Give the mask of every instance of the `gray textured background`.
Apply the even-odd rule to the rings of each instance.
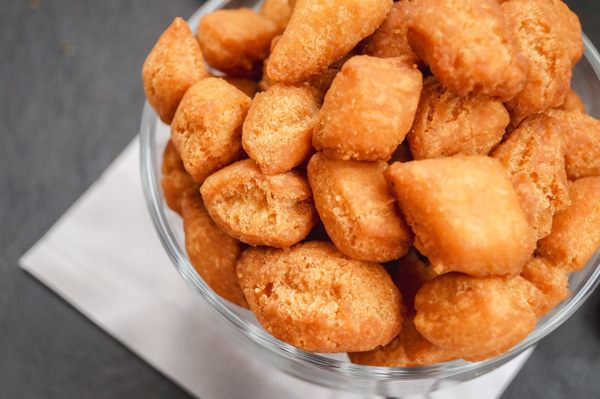
[[[97,178],[137,132],[144,98],[140,77],[141,65],[158,36],[176,16],[188,17],[203,2],[194,0],[140,1],[0,0],[0,362],[0,398],[189,398],[187,394],[135,356],[36,280],[18,268],[17,261]],[[596,292],[568,322],[544,340],[503,398],[600,398],[600,292]],[[599,7],[593,0],[574,0],[567,3],[580,15],[584,29],[596,45],[600,46]]]

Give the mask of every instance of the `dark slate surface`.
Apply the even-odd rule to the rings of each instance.
[[[137,132],[143,101],[140,71],[144,58],[159,35],[176,16],[188,16],[203,2],[191,0],[70,1],[46,0],[3,0],[0,6],[0,398],[188,398],[188,395],[98,328],[43,285],[17,267],[17,261],[97,178]],[[597,292],[569,321],[542,342],[503,398],[600,398],[600,292]],[[569,3],[580,16],[585,30],[596,45],[600,45],[599,8],[593,1],[577,0]]]

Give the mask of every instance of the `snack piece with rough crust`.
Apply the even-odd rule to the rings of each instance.
[[[292,10],[287,0],[264,0],[260,10],[260,14],[266,17],[274,22],[277,26],[278,30],[278,34],[281,34],[285,29],[288,23],[292,13]]]
[[[582,100],[581,99],[574,90],[570,89],[567,93],[564,100],[562,104],[556,108],[567,111],[577,111],[581,112],[585,114],[586,110]]]
[[[555,119],[543,114],[535,114],[526,118],[519,125],[493,153],[492,157],[497,158],[506,169],[528,219],[536,234],[536,241],[548,235],[551,229],[553,215],[558,211],[567,207],[569,203],[567,180],[565,169],[565,142],[564,138],[565,130],[564,125]]]
[[[190,86],[208,75],[204,63],[202,52],[198,43],[186,22],[180,18],[176,18],[166,31],[162,34],[144,62],[142,70],[142,78],[146,97],[162,121],[167,124],[171,124],[173,117],[182,98]]]
[[[569,8],[565,3],[560,0],[552,0],[555,6],[558,14],[566,43],[566,47],[568,51],[571,64],[573,67],[579,60],[583,56],[584,48],[582,36],[582,28],[578,16],[573,12]]]
[[[577,111],[568,111],[556,109],[551,109],[548,114],[566,125],[565,144],[566,142],[565,163],[566,172],[569,180],[574,180],[585,177],[596,176],[600,176],[600,120],[594,118],[584,113]]]
[[[461,155],[487,155],[501,140],[510,121],[509,114],[501,102],[484,96],[469,95],[465,97],[458,96],[442,86],[434,76],[425,79],[418,107],[412,128],[407,137],[414,159],[425,159]]]
[[[243,122],[251,103],[251,99],[242,92],[222,79],[209,77],[201,80],[192,86],[185,94],[175,115],[171,128],[171,138],[183,161],[185,168],[197,182],[203,182],[209,175],[242,157],[241,131]]]
[[[201,193],[206,207],[213,220],[225,231],[233,237],[251,245],[260,245],[284,248],[293,245],[306,237],[318,220],[318,216],[314,207],[311,190],[304,174],[298,171],[292,171],[281,174],[269,176],[262,174],[257,164],[250,158],[228,166],[210,176],[201,187]]]
[[[412,361],[406,355],[400,334],[391,340],[387,345],[379,346],[369,351],[357,352],[351,352],[347,353],[349,359],[351,363],[379,367],[410,367],[414,366]],[[401,333],[404,329],[405,321],[402,328]]]
[[[171,140],[169,140],[165,148],[163,155],[161,185],[167,206],[181,216],[181,200],[185,191],[198,191],[200,186],[185,169],[180,156]]]
[[[570,86],[571,70],[571,64],[565,40],[557,10],[552,1],[544,0],[512,0],[501,4],[507,24],[518,46],[529,63],[529,72],[523,89],[505,105],[518,117],[522,117],[546,110],[561,104]]]
[[[364,40],[363,54],[383,58],[407,56],[410,63],[421,66],[422,62],[418,56],[413,51],[408,43],[407,35],[408,27],[408,22],[410,18],[412,8],[414,3],[410,0],[403,0],[394,3],[383,22],[372,35]]]
[[[495,276],[475,277],[457,273],[447,273],[425,283],[416,296],[415,305],[417,312],[414,320],[417,330],[429,341],[444,348],[455,352],[467,361],[480,361],[504,353],[528,335],[535,327],[536,317],[523,292],[521,284],[515,284],[514,280],[522,278],[520,276],[510,279]]]
[[[187,191],[184,195],[181,202],[185,240],[186,251],[192,265],[205,282],[221,297],[239,306],[248,308],[247,302],[238,281],[236,271],[236,263],[242,251],[242,244],[237,240],[231,237],[224,232],[213,222],[205,208],[199,191]]]
[[[319,122],[313,136],[313,144],[317,150],[322,151],[330,157],[368,161],[387,160],[402,141],[412,124],[417,107],[422,86],[422,76],[419,70],[407,64],[403,58],[388,58],[384,59],[366,56],[354,56],[344,64],[341,71],[336,77],[325,97],[324,103],[319,114]]]
[[[328,66],[342,57],[357,45],[359,41],[373,33],[384,19],[393,3],[392,0],[299,0],[295,6],[290,20],[282,38],[271,54],[267,67],[268,76],[277,81],[290,83],[304,81],[313,76],[326,70]]]
[[[532,259],[526,263],[521,274],[523,278],[529,281],[543,293],[542,299],[537,306],[536,317],[541,317],[554,308],[560,302],[569,296],[570,292],[568,288],[568,279],[565,271],[553,265],[548,261],[541,257],[532,257]]]
[[[556,213],[553,220],[552,231],[548,236],[538,242],[538,254],[550,262],[568,273],[579,271],[593,255],[600,245],[600,186],[600,177],[586,177],[571,183],[569,187],[569,197],[572,203],[567,208]]]
[[[313,193],[316,208],[331,240],[342,253],[358,260],[378,262],[386,262],[400,257],[406,253],[413,242],[414,236],[401,214],[383,176],[388,165],[385,161],[367,162],[331,160],[321,153],[317,153],[311,159],[308,165],[308,177]]]
[[[379,264],[354,260],[342,254],[330,243],[314,241],[303,243],[287,249],[251,248],[244,251],[237,265],[238,277],[251,309],[263,327],[275,337],[300,349],[313,352],[341,352],[370,350],[379,345],[385,345],[400,332],[403,315],[400,294],[384,268]]]
[[[527,63],[511,37],[503,17],[501,8],[497,0],[420,0],[414,2],[408,29],[408,42],[415,53],[428,65],[435,76],[450,90],[460,96],[465,96],[471,93],[493,97],[505,102],[516,95],[522,88],[527,75]]]
[[[404,320],[400,334],[396,337],[388,344],[384,346],[379,346],[371,351],[361,352],[352,352],[347,354],[352,363],[359,364],[382,367],[412,367],[429,365],[453,360],[459,358],[456,354],[426,340],[416,329],[414,324],[413,317],[409,317]]]
[[[535,248],[535,237],[508,176],[499,161],[485,156],[456,156],[452,157],[392,164],[385,174],[386,179],[398,201],[401,210],[415,235],[415,247],[429,259],[436,272],[458,271],[476,276],[498,275],[517,276]]]
[[[280,32],[277,24],[268,18],[248,8],[241,8],[237,9],[224,9],[215,11],[205,15],[200,19],[198,28],[197,37],[208,65],[231,76],[243,77],[260,75],[263,60],[268,56],[271,40]]]
[[[312,139],[313,131],[322,100],[322,93],[305,83],[295,84],[280,83],[272,87],[265,92],[257,94],[251,106],[243,125],[242,136],[242,144],[246,152],[259,166],[263,174],[271,175],[285,172],[306,162],[314,152],[312,145]]]

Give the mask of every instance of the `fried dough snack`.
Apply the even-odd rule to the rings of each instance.
[[[453,157],[392,164],[385,174],[386,179],[398,201],[401,210],[415,235],[415,247],[430,260],[436,272],[458,271],[476,276],[498,275],[515,276],[520,273],[524,264],[529,258],[535,247],[534,233],[503,167],[497,160],[484,156],[458,156]]]
[[[406,56],[410,63],[420,65],[422,62],[409,46],[407,37],[408,23],[413,5],[412,0],[403,0],[394,3],[383,22],[372,35],[365,39],[363,51],[364,54],[381,58],[400,57]]]
[[[407,137],[414,160],[443,157],[455,155],[487,155],[501,140],[510,121],[509,114],[501,102],[482,96],[469,95],[465,97],[458,96],[442,86],[434,76],[425,78],[417,112],[412,127]]]
[[[526,61],[520,53],[509,33],[497,0],[420,0],[414,2],[408,29],[408,42],[415,53],[428,65],[435,76],[450,90],[460,96],[465,96],[471,93],[490,96],[505,101],[511,99],[522,89],[528,70]]]
[[[346,54],[364,38],[370,35],[381,24],[392,4],[392,0],[299,0],[295,6],[290,20],[281,40],[277,45],[269,58],[267,69],[268,76],[276,81],[293,83],[306,80],[312,76],[325,71],[330,64],[336,61]]]
[[[171,140],[169,140],[166,146],[163,154],[161,186],[163,190],[165,201],[168,207],[180,215],[182,214],[181,205],[181,200],[185,191],[199,191],[200,185],[194,181],[190,174],[186,171],[180,156]]]
[[[180,18],[176,18],[166,31],[162,34],[144,62],[142,73],[142,77],[146,98],[164,123],[171,124],[175,112],[184,94],[190,86],[208,75],[205,66],[201,50],[198,43],[186,22]]]
[[[260,76],[262,61],[268,54],[271,41],[279,32],[277,24],[270,19],[248,8],[241,8],[237,9],[218,10],[205,15],[200,19],[197,36],[198,40],[207,63],[212,67],[226,73],[231,76]]]
[[[413,362],[406,355],[403,344],[402,336],[406,325],[406,319],[403,323],[400,334],[394,338],[386,345],[377,347],[369,351],[359,352],[351,352],[347,353],[349,359],[352,363],[371,366],[386,367],[410,367],[414,366]]]
[[[251,245],[262,245],[280,248],[288,247],[304,239],[319,219],[314,207],[310,188],[305,176],[299,170],[271,176],[263,175],[254,160],[247,159],[228,166],[211,175],[202,185],[201,190],[205,205],[214,222],[231,236]]]
[[[600,177],[585,177],[570,184],[569,189],[570,206],[563,210],[556,213],[553,220],[552,231],[548,236],[538,242],[538,253],[548,261],[561,268],[568,273],[576,272],[585,266],[586,262],[591,258],[600,245],[600,193]]]
[[[313,144],[317,150],[322,151],[329,156],[347,160],[351,159],[367,161],[388,160],[396,148],[403,140],[413,121],[418,103],[422,85],[422,76],[419,70],[409,65],[401,58],[388,58],[384,59],[366,56],[355,56],[346,62],[327,93],[319,115],[319,122],[313,136]]]
[[[242,92],[222,79],[209,77],[201,80],[188,89],[177,110],[171,128],[171,138],[183,161],[185,168],[197,182],[202,182],[210,175],[224,166],[242,157],[243,152],[241,142],[241,127],[252,100]]]
[[[386,262],[398,258],[406,253],[412,244],[414,237],[401,214],[383,176],[383,172],[389,167],[385,161],[367,162],[330,160],[324,154],[318,153],[311,158],[307,168],[309,182],[312,189],[316,208],[331,240],[342,253],[358,260],[378,262]]]
[[[547,113],[566,125],[567,128],[565,136],[566,149],[565,158],[565,164],[567,176],[570,180],[574,180],[585,177],[594,176],[600,176],[600,121],[584,113],[577,111],[568,111],[553,109]]]
[[[330,243],[314,241],[300,244],[287,249],[251,248],[244,250],[237,267],[238,277],[251,309],[265,329],[277,338],[303,350],[314,352],[341,352],[370,350],[379,345],[385,345],[399,333],[403,316],[400,294],[383,267],[375,263],[352,260],[341,253]]]
[[[417,312],[414,321],[416,328],[427,340],[448,350],[452,350],[467,361],[479,361],[496,356],[505,352],[524,338],[535,328],[536,317],[523,292],[523,287],[519,282],[520,276],[510,279],[495,276],[475,277],[457,273],[447,273],[425,283],[416,296],[415,305]]]
[[[450,361],[459,358],[454,352],[443,348],[428,341],[417,331],[412,316],[404,320],[400,334],[396,337],[388,344],[384,346],[379,346],[371,351],[361,352],[354,352],[348,353],[349,358],[352,363],[383,367],[409,367],[422,366]]]
[[[582,56],[584,51],[584,47],[582,37],[582,28],[579,19],[576,14],[572,12],[566,4],[560,0],[552,0],[555,6],[558,14],[566,43],[566,45],[571,63],[571,66],[574,66]]]
[[[278,34],[281,34],[285,29],[288,23],[292,13],[292,9],[289,4],[287,0],[265,0],[262,5],[260,10],[260,14],[266,17],[274,22],[277,26],[278,30]]]
[[[501,5],[508,26],[518,46],[528,61],[529,67],[529,73],[523,89],[511,100],[507,103],[507,107],[518,117],[523,117],[561,105],[570,86],[571,66],[569,54],[557,10],[552,1],[544,0],[511,0]]]
[[[199,192],[190,190],[184,193],[181,203],[185,237],[185,245],[188,256],[192,265],[205,282],[221,297],[239,306],[248,308],[247,302],[237,279],[236,270],[236,263],[242,251],[241,243],[224,232],[213,222],[205,208]]]
[[[265,92],[257,95],[253,101],[243,126],[242,135],[242,144],[246,152],[259,166],[263,174],[271,175],[285,172],[308,161],[314,150],[312,146],[312,135],[322,100],[322,93],[305,83],[297,84],[288,84],[282,83],[273,86]]]
[[[567,111],[577,111],[581,112],[585,114],[586,110],[584,105],[582,101],[575,91],[574,92],[571,88],[567,93],[563,102],[560,106],[556,108]]]
[[[522,277],[529,281],[543,293],[542,299],[536,307],[536,317],[541,317],[555,307],[559,302],[568,297],[570,293],[568,287],[568,279],[565,271],[560,269],[553,265],[548,261],[541,257],[533,257],[525,265],[521,274]]]
[[[565,171],[565,142],[564,138],[565,128],[560,122],[553,118],[543,114],[536,114],[526,118],[493,153],[493,157],[499,160],[506,169],[528,219],[536,234],[536,241],[548,235],[551,229],[553,215],[558,211],[567,207],[569,203],[567,183],[567,177]]]

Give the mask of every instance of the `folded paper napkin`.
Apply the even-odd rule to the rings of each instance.
[[[20,259],[21,266],[56,292],[99,326],[192,395],[205,399],[236,398],[364,398],[368,396],[326,389],[294,378],[264,364],[225,339],[219,331],[224,326],[198,296],[188,288],[171,263],[160,243],[146,209],[141,186],[139,167],[139,141],[135,139],[93,186],[79,199],[39,242]],[[530,354],[531,350],[498,369],[474,380],[424,396],[409,396],[405,398],[498,398]]]

